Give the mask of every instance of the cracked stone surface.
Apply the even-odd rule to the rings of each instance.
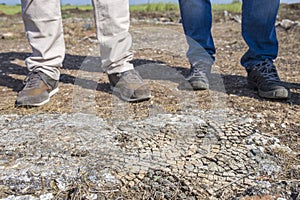
[[[8,115],[0,116],[0,191],[5,192],[6,199],[16,198],[13,194],[33,194],[29,197],[22,196],[26,199],[58,197],[62,195],[73,194],[72,189],[76,188],[87,198],[104,198],[131,195],[141,199],[143,195],[139,191],[147,191],[148,198],[153,197],[169,199],[175,196],[180,199],[219,198],[231,198],[249,193],[266,194],[273,194],[274,189],[277,193],[279,183],[274,184],[271,180],[275,180],[280,169],[275,157],[268,153],[273,148],[280,148],[284,151],[290,151],[288,147],[281,145],[279,139],[261,133],[257,130],[252,118],[240,118],[229,113],[223,124],[213,123],[211,111],[198,111],[189,113],[169,114],[161,114],[140,120],[133,120],[109,122],[92,115],[76,113],[72,114],[46,114],[22,116],[14,115]],[[297,185],[290,184],[280,190],[282,197],[287,197]]]

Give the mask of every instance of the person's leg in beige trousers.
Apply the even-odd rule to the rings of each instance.
[[[51,96],[58,91],[58,82],[60,74],[60,68],[64,59],[65,51],[61,13],[59,0],[22,0],[22,11],[26,34],[29,42],[32,48],[32,55],[26,59],[26,64],[30,72],[25,81],[26,83],[22,91],[19,92],[16,105],[23,106],[39,106],[48,102]],[[109,77],[110,83],[122,99],[129,101],[145,100],[150,98],[150,92],[147,86],[136,72],[132,64],[128,62],[134,57],[130,51],[132,41],[131,36],[128,31],[129,27],[129,5],[128,0],[93,0],[94,12],[97,30],[97,34],[100,45],[100,51],[102,63],[102,67]]]

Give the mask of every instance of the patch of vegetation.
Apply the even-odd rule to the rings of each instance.
[[[130,6],[130,11],[145,12],[160,12],[171,11],[175,11],[179,10],[179,6],[178,4],[166,3],[150,3],[152,4],[148,4],[134,5]],[[212,6],[213,10],[218,11],[222,11],[226,10],[229,12],[240,13],[241,11],[242,4],[239,2],[234,2],[230,4],[213,4]],[[22,6],[18,5],[13,6],[2,4],[0,6],[0,13],[3,13],[8,15],[12,15],[16,14],[21,13],[21,7]],[[79,10],[91,10],[94,8],[90,5],[75,6],[69,4],[67,5],[62,6],[62,10],[78,9]]]
[[[16,14],[21,13],[21,6],[19,5],[12,6],[3,4],[0,4],[0,13],[3,13],[7,15],[12,15]]]
[[[214,4],[212,5],[212,9],[215,11],[225,11],[225,10],[232,13],[241,13],[242,7],[242,3],[238,2],[234,2],[230,4]]]
[[[94,8],[90,5],[86,5],[76,6],[68,4],[64,5],[63,5],[61,9],[64,10],[76,9],[85,11],[86,10],[91,10]]]
[[[72,18],[71,17],[72,15],[68,13],[64,13],[66,14],[62,14],[62,19]]]
[[[143,4],[130,6],[130,11],[145,12],[153,12],[170,11],[179,10],[179,6],[178,4],[164,3],[152,3],[150,4]]]
[[[0,4],[0,13],[3,13],[7,15],[12,15],[16,14],[21,13],[21,5],[13,5],[15,6],[10,5]],[[91,10],[94,8],[90,5],[75,6],[71,5],[67,4],[68,5],[63,5],[61,9],[64,10],[78,9],[79,10]]]
[[[179,6],[178,4],[166,3],[154,3],[152,4],[145,4],[129,6],[131,11],[146,12],[151,12],[170,11],[179,10]],[[228,12],[239,13],[241,12],[242,5],[243,4],[238,1],[233,1],[233,3],[229,4],[214,4],[212,5],[212,9],[215,11],[223,11],[227,10]]]

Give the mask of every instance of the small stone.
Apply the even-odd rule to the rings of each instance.
[[[15,34],[11,32],[6,32],[8,33],[3,33],[1,37],[3,39],[7,39],[12,38],[16,35]]]
[[[135,182],[133,181],[129,181],[128,184],[131,188],[135,185]]]
[[[262,115],[258,113],[259,114],[257,114],[254,116],[258,119],[262,117]]]
[[[209,179],[203,178],[201,181],[202,184],[206,185],[210,185],[211,183],[211,181],[207,180]]]
[[[128,182],[125,178],[122,178],[121,181],[125,186]]]
[[[182,193],[179,195],[180,199],[186,199],[187,195],[186,197],[186,194]]]
[[[165,198],[167,199],[171,199],[173,196],[174,195],[170,192],[166,192],[164,195]]]
[[[171,165],[172,166],[176,165],[178,163],[174,160],[167,160],[167,164]]]
[[[227,140],[227,136],[222,136],[221,135],[220,140]]]
[[[171,169],[168,167],[160,169],[163,170],[165,172],[171,172]]]
[[[201,133],[197,134],[197,137],[200,138],[204,138],[205,136],[205,134],[204,133]]]
[[[125,178],[129,181],[133,180],[135,177],[130,175],[126,175]]]
[[[159,21],[164,23],[169,22],[170,22],[170,19],[168,18],[163,17],[159,18]]]
[[[253,186],[255,185],[254,181],[250,179],[246,178],[245,180],[244,178],[244,182],[246,185]]]
[[[127,193],[128,191],[126,187],[124,186],[122,187],[121,188],[121,192],[123,193]]]
[[[48,194],[44,194],[40,196],[40,200],[50,200],[54,198],[52,197],[54,197],[52,193],[46,193]]]
[[[143,179],[145,176],[145,174],[139,173],[137,176],[138,179],[143,180]]]
[[[227,10],[224,11],[224,16],[227,17],[229,16],[229,14]]]
[[[144,188],[146,191],[150,191],[151,190],[151,186],[147,185],[145,185]]]
[[[257,155],[261,154],[261,150],[259,149],[251,149],[250,151],[254,156],[258,156]]]
[[[90,194],[88,199],[93,200],[97,200],[98,199],[98,195],[96,194]]]
[[[218,171],[219,173],[223,173],[225,171],[223,167],[219,166],[218,167]]]
[[[290,29],[291,28],[296,25],[297,25],[297,23],[291,20],[287,19],[283,19],[279,24],[280,26],[286,30]]]
[[[6,198],[2,200],[36,200],[39,199],[30,195],[20,196],[16,196],[13,195],[9,196]]]
[[[211,195],[214,195],[214,190],[210,188],[205,190]]]
[[[287,127],[286,124],[282,123],[281,125],[282,126],[280,127],[285,129]]]
[[[139,187],[135,185],[132,187],[134,189],[132,190],[139,191]]]
[[[162,179],[162,184],[166,186],[173,184],[169,181],[170,180],[165,179]]]
[[[253,158],[254,156],[251,152],[250,150],[249,152],[246,153],[248,154],[246,154],[248,158]]]
[[[194,167],[193,165],[185,165],[185,167],[184,168],[189,171],[193,171]]]
[[[208,175],[208,180],[213,181],[214,181],[214,175]]]

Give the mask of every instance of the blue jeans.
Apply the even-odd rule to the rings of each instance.
[[[248,70],[250,70],[252,66],[261,61],[268,59],[272,61],[278,56],[278,43],[276,35],[275,24],[280,2],[280,0],[243,0],[242,11],[242,35],[249,48],[247,52],[241,57],[241,64]],[[210,0],[179,0],[180,9],[183,26],[189,47],[187,54],[188,59],[192,65],[202,60],[212,63],[214,60],[215,48],[211,32],[212,21],[211,4]]]

